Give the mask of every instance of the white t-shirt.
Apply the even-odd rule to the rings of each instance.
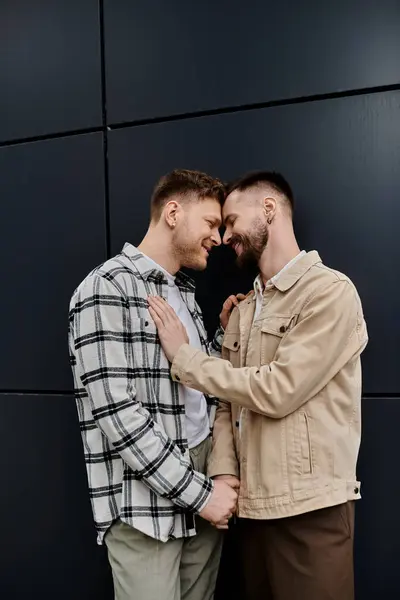
[[[207,438],[210,432],[209,420],[206,400],[204,394],[196,390],[187,387],[178,383],[180,393],[182,395],[185,406],[186,422],[186,431],[189,448],[194,448]],[[146,256],[146,259],[154,266],[165,274],[168,282],[168,296],[167,300],[169,304],[174,310],[186,329],[189,339],[189,344],[195,348],[202,349],[198,331],[189,311],[175,282],[175,277],[169,273],[154,261]]]

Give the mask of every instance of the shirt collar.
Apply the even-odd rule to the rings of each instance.
[[[164,274],[166,279],[169,286],[171,286],[175,285],[175,281],[176,277],[170,273],[155,261],[151,258],[143,253],[141,253],[145,262],[147,262],[149,271],[150,270],[155,270],[156,272],[160,272]]]
[[[167,284],[170,280],[176,284],[179,288],[191,293],[195,293],[195,283],[191,278],[181,271],[178,272],[175,277],[174,277],[149,257],[140,252],[136,247],[129,243],[125,243],[122,252],[126,256],[130,259],[135,269],[143,279],[156,282],[166,281]]]

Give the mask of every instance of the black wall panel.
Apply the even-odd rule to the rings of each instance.
[[[40,598],[44,600],[109,600],[112,596],[112,586],[104,549],[97,547],[93,525],[83,457],[83,449],[73,396],[51,395],[42,396],[28,395],[0,395],[1,416],[0,423],[0,464],[1,478],[0,511],[2,515],[1,537],[2,543],[0,574],[0,596],[12,600],[19,600],[25,598]]]
[[[371,600],[376,598],[388,600],[398,600],[400,591],[398,565],[398,556],[400,556],[400,518],[398,508],[398,499],[400,495],[400,481],[397,476],[398,468],[398,424],[400,420],[400,397],[392,398],[377,397],[363,400],[363,435],[358,469],[361,482],[362,501],[357,502],[356,523],[355,558],[357,593],[357,600]]]
[[[109,121],[113,123],[317,94],[398,83],[400,79],[399,57],[400,53],[400,4],[395,0],[376,2],[372,0],[341,0],[334,2],[283,0],[278,2],[227,0],[204,0],[193,5],[185,0],[171,0],[167,5],[161,0],[134,2],[127,0],[105,0],[106,77]]]
[[[85,275],[111,253],[118,252],[125,240],[138,244],[148,225],[150,193],[159,176],[175,167],[202,169],[226,179],[256,168],[280,169],[292,183],[297,196],[296,230],[304,249],[317,248],[326,263],[351,275],[362,296],[371,339],[364,358],[363,437],[359,466],[363,497],[356,507],[356,600],[399,598],[400,582],[398,567],[400,528],[397,505],[398,495],[396,429],[400,416],[400,375],[397,367],[400,332],[397,303],[400,291],[396,269],[399,253],[400,191],[400,3],[396,0],[340,0],[330,4],[313,0],[186,2],[182,0],[134,2],[127,0],[37,0],[0,1],[0,251],[2,271],[0,302],[2,321],[0,340],[0,509],[3,516],[1,536],[0,597],[15,600],[39,596],[43,600],[112,600],[112,583],[104,548],[97,548],[67,353],[67,310],[72,291]],[[210,335],[216,327],[220,307],[227,294],[250,289],[252,274],[237,270],[231,249],[221,248],[212,253],[207,272],[197,274],[198,296]],[[234,532],[227,535],[215,600],[245,600]]]
[[[72,386],[67,347],[68,303],[74,288],[91,268],[105,259],[105,215],[103,161],[103,134],[92,134],[0,148],[0,255],[2,259],[2,282],[0,298],[0,312],[3,316],[0,340],[0,390],[65,390]]]
[[[0,8],[0,141],[99,126],[102,122],[99,6],[97,0],[41,0],[34,2],[30,0],[1,0]]]
[[[396,223],[400,222],[400,145],[400,92],[387,93],[301,104],[122,129],[111,132],[109,149],[112,247],[117,252],[125,239],[137,243],[145,231],[151,187],[159,175],[175,167],[198,168],[228,179],[249,169],[266,168],[280,170],[287,176],[297,194],[297,223],[300,242],[305,249],[317,248],[327,265],[345,272],[354,280],[362,297],[371,338],[364,362],[365,392],[397,392],[400,388],[397,351],[400,334],[397,301],[400,290],[399,279],[393,265],[393,250],[397,245],[397,230]],[[228,294],[242,290],[243,279],[237,280],[235,271],[227,252],[215,250],[210,272],[199,277],[199,292],[210,330],[215,326],[221,300]],[[214,294],[209,293],[210,281]]]

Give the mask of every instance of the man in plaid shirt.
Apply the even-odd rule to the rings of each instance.
[[[120,254],[93,270],[78,287],[71,300],[69,320],[69,347],[92,506],[100,544],[105,540],[114,580],[116,600],[179,600],[204,600],[213,597],[222,543],[221,533],[235,509],[237,481],[233,478],[210,479],[207,475],[207,463],[211,448],[211,433],[217,400],[171,381],[169,363],[160,345],[155,326],[148,312],[148,295],[159,295],[165,298],[185,324],[192,344],[209,353],[207,338],[199,308],[195,301],[193,282],[180,271],[181,267],[205,270],[210,250],[221,243],[219,231],[224,190],[222,183],[205,174],[193,171],[176,170],[161,179],[152,194],[150,228],[138,249],[127,243]],[[213,348],[217,351],[221,333],[215,339]]]

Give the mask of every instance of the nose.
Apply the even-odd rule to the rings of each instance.
[[[221,237],[219,231],[220,230],[217,230],[212,234],[211,239],[214,245],[217,246],[221,245]]]
[[[228,245],[230,242],[232,235],[232,233],[227,229],[226,228],[223,238],[223,243],[224,245]]]

